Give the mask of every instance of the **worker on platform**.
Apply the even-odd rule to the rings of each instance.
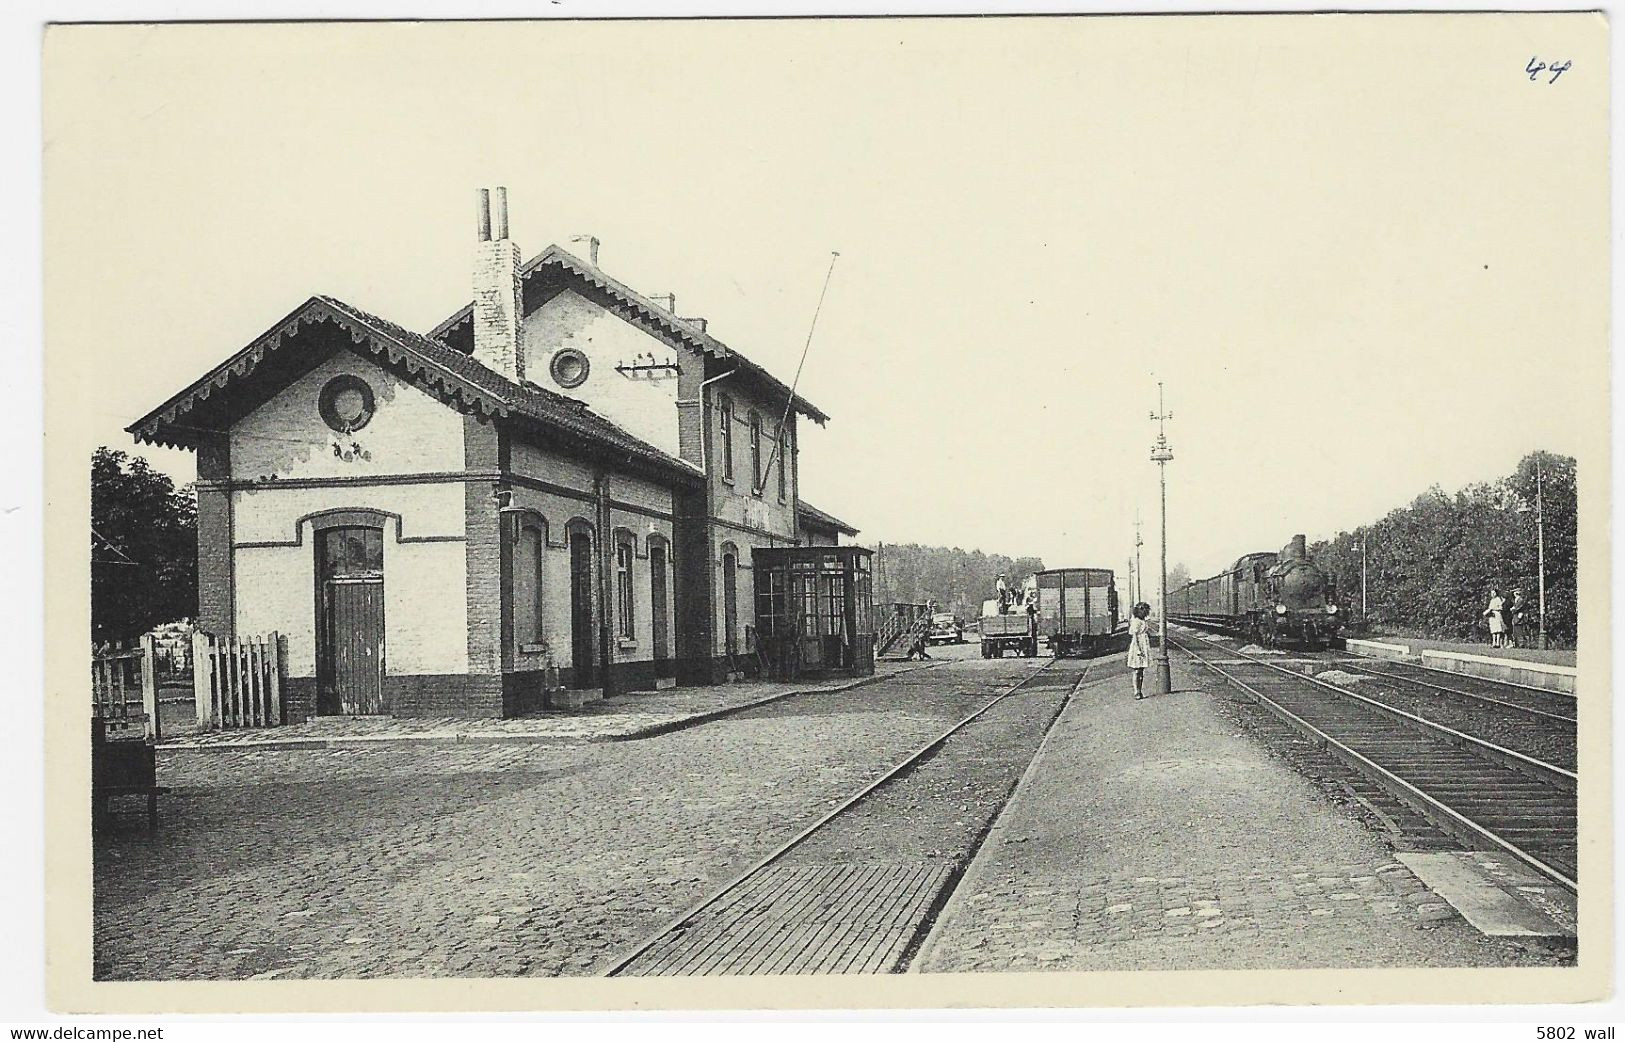
[[[1010,591],[1003,573],[999,573],[996,578],[996,593],[999,605],[1000,614],[1007,613],[1010,601]]]

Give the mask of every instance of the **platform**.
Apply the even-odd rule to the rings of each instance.
[[[1391,852],[1387,844],[1227,716],[1219,697],[1201,689],[1217,682],[1176,659],[1174,693],[1135,701],[1128,678],[1078,692],[913,961],[916,972],[1510,965],[1542,958],[1508,942],[1483,935]]]
[[[1408,646],[1412,656],[1419,656],[1424,650],[1485,656],[1558,666],[1575,667],[1578,655],[1574,650],[1558,649],[1543,650],[1525,647],[1500,649],[1492,648],[1487,642],[1437,640],[1402,636],[1371,635],[1364,640]]]
[[[509,719],[327,717],[279,727],[191,732],[160,744],[159,751],[182,752],[226,751],[247,748],[305,749],[415,742],[559,743],[620,741],[651,737],[802,694],[848,690],[931,666],[933,662],[877,663],[873,676],[797,682],[742,682],[707,686],[671,688],[614,695],[569,712],[550,711]]]
[[[1576,654],[1571,651],[1542,651],[1522,648],[1494,649],[1482,645],[1393,637],[1377,639],[1346,639],[1345,644],[1347,651],[1366,657],[1402,660],[1439,670],[1573,695],[1576,690]]]

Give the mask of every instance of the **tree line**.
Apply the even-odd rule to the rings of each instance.
[[[1375,523],[1311,544],[1310,553],[1335,577],[1340,602],[1378,628],[1424,637],[1484,639],[1488,626],[1482,616],[1491,587],[1505,594],[1520,588],[1533,611],[1537,604],[1540,572],[1537,539],[1537,497],[1544,535],[1547,634],[1554,642],[1572,646],[1577,634],[1577,583],[1578,577],[1576,460],[1552,453],[1536,452],[1523,457],[1512,474],[1498,480],[1470,485],[1451,495],[1435,485]],[[1365,549],[1365,605],[1361,605],[1362,544]]]
[[[1509,598],[1511,589],[1522,590],[1532,615],[1538,606],[1539,574],[1538,514],[1544,522],[1547,634],[1552,643],[1571,646],[1576,638],[1577,548],[1576,460],[1556,454],[1536,451],[1523,458],[1511,475],[1495,481],[1473,484],[1451,495],[1436,485],[1376,522],[1309,544],[1309,553],[1335,579],[1338,603],[1376,631],[1438,639],[1487,639],[1484,613],[1492,587]],[[1176,563],[1169,568],[1168,588],[1172,592],[1191,580],[1187,567]],[[1362,546],[1365,568],[1362,591]]]
[[[91,464],[91,528],[90,539],[92,640],[96,643],[127,641],[159,625],[195,616],[197,607],[196,534],[196,492],[190,484],[177,488],[168,476],[151,468],[145,459],[103,446],[94,451]]]
[[[1026,577],[1044,568],[1042,559],[1032,556],[1014,557],[948,547],[888,543],[875,546],[875,600],[878,606],[898,602],[916,603],[935,602],[939,611],[952,613],[966,619],[980,617],[982,601],[995,597],[995,577],[1002,573],[1013,588],[1018,587]]]

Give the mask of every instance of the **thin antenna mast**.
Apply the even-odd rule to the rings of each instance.
[[[776,433],[775,444],[761,474],[753,476],[753,489],[759,493],[766,487],[766,473],[771,472],[774,461],[779,455],[785,441],[785,430],[794,402],[795,394],[825,297],[831,280],[836,261],[840,255],[837,251],[831,251],[831,259],[804,345],[803,351],[791,386],[785,409]]]

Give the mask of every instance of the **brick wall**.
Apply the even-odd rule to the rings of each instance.
[[[500,674],[503,661],[504,604],[502,580],[505,548],[501,535],[498,510],[491,487],[479,482],[467,482],[464,487],[464,507],[467,671],[471,674]],[[503,464],[505,453],[495,424],[464,416],[466,465],[471,469],[497,469]]]
[[[198,505],[198,625],[203,631],[222,636],[231,635],[234,618],[233,542],[231,493],[224,488],[209,488],[207,482],[227,480],[230,474],[230,442],[224,435],[206,435],[198,449],[197,473],[200,484],[197,491]]]
[[[474,338],[474,356],[494,370],[516,380],[535,377],[528,370],[523,341],[520,336],[521,291],[518,273],[520,254],[518,246],[509,239],[478,242],[475,260],[473,312]]]

